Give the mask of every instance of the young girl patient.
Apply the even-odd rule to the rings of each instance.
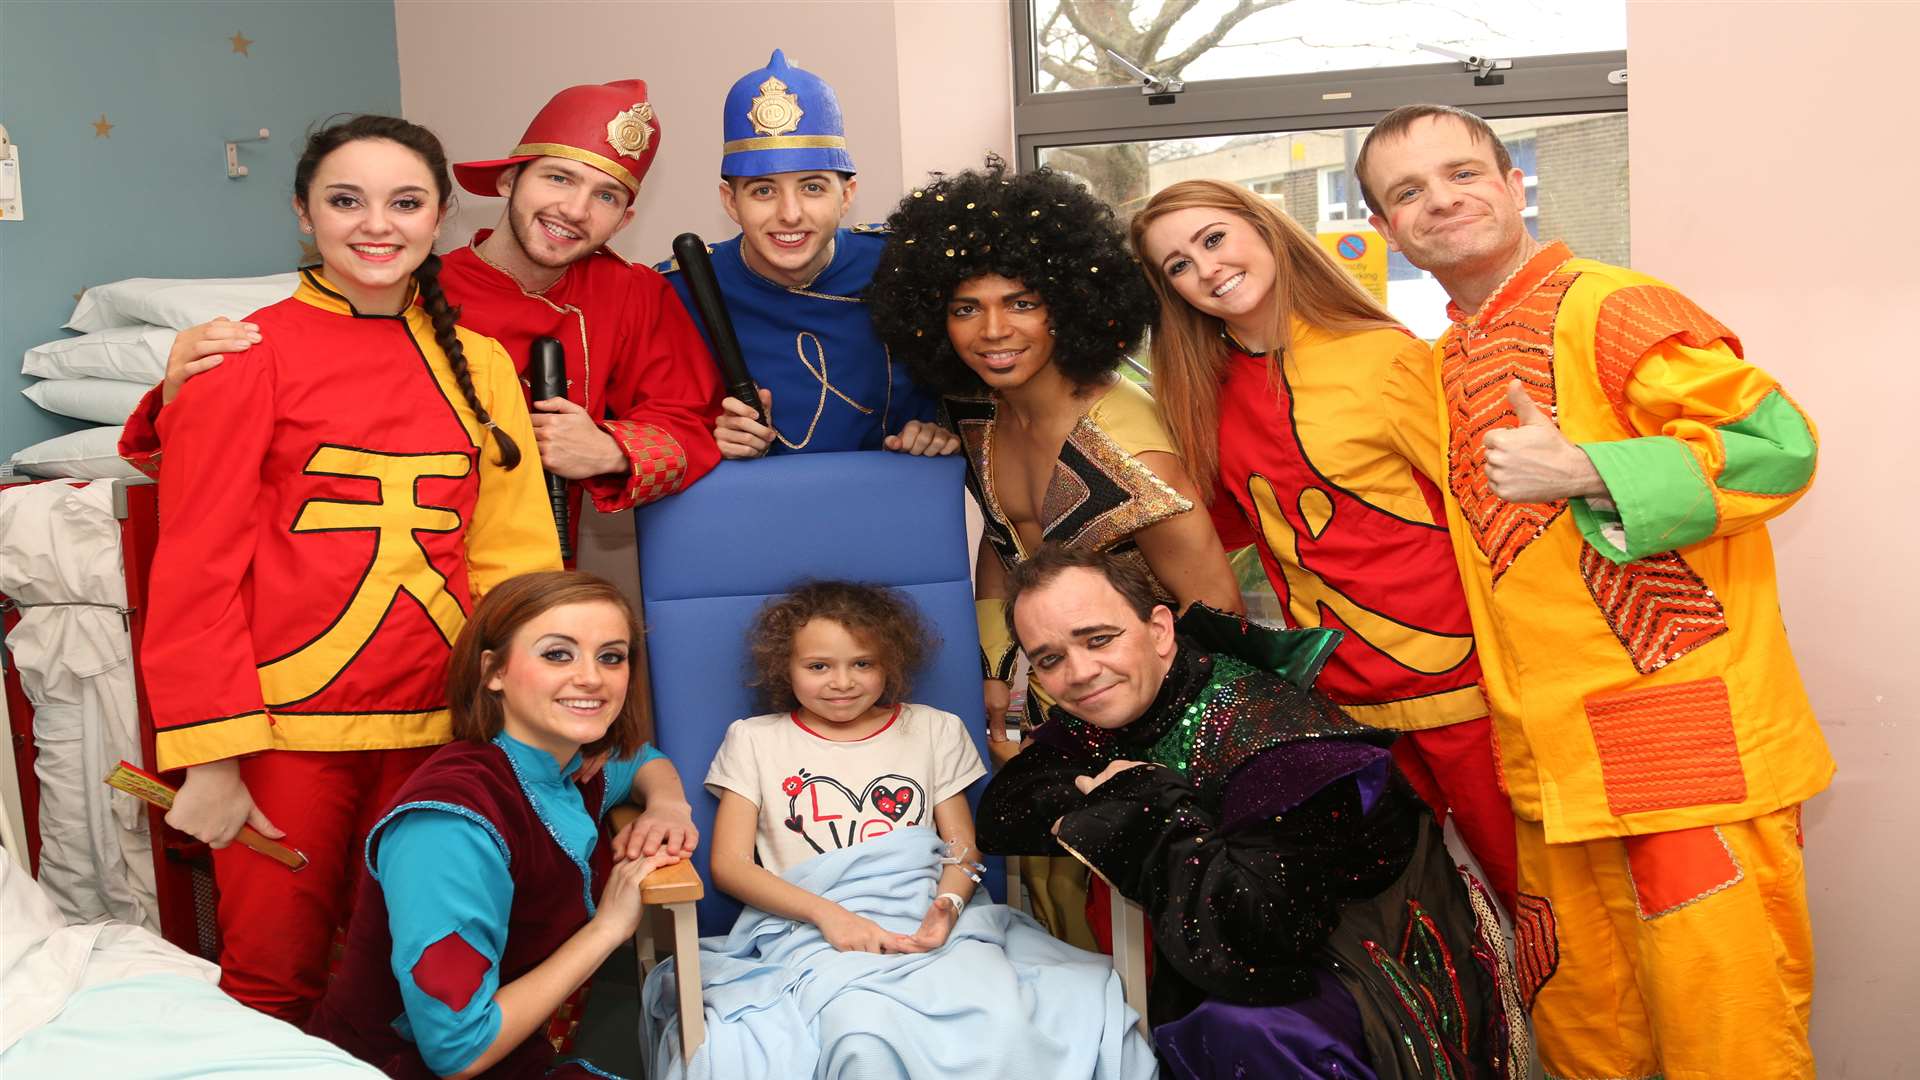
[[[1154,1074],[1153,1056],[1105,958],[1057,941],[1024,914],[974,898],[978,870],[967,788],[984,774],[983,762],[960,717],[906,700],[910,678],[934,650],[935,638],[909,600],[883,587],[818,581],[767,603],[749,633],[754,684],[777,711],[732,723],[705,780],[719,800],[710,852],[713,883],[748,906],[729,936],[702,940],[700,960],[708,1038],[689,1064],[677,1059],[671,963],[656,969],[644,995],[657,1077],[1034,1077],[1131,1079]]]

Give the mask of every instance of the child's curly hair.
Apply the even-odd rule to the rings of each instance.
[[[893,355],[907,364],[916,382],[949,396],[981,395],[986,387],[954,350],[946,328],[947,306],[957,285],[993,273],[1034,289],[1046,304],[1055,342],[1052,363],[1077,386],[1094,386],[1134,351],[1156,310],[1154,298],[1112,210],[1072,177],[1047,168],[1008,177],[1005,162],[990,154],[983,168],[939,178],[906,196],[887,221],[892,233],[867,294],[874,327]]]
[[[906,698],[914,674],[925,664],[940,642],[937,634],[908,597],[886,587],[843,581],[814,581],[770,601],[759,611],[749,632],[750,686],[760,690],[773,710],[789,710],[798,706],[789,672],[795,636],[811,619],[820,618],[838,623],[872,652],[887,680],[882,701],[899,702]]]

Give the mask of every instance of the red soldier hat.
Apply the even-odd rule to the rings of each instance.
[[[461,186],[475,195],[498,197],[497,178],[503,170],[543,156],[562,157],[596,167],[622,183],[635,196],[660,144],[660,126],[643,80],[633,79],[598,85],[578,85],[559,92],[540,110],[508,157],[496,160],[453,164],[452,169]]]

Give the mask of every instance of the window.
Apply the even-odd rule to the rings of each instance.
[[[1564,239],[1581,255],[1624,265],[1628,238],[1624,3],[1612,0],[1295,0],[1247,11],[1231,0],[1013,0],[1016,76],[1015,124],[1020,167],[1048,164],[1077,174],[1127,218],[1154,192],[1182,179],[1209,177],[1238,182],[1266,196],[1330,246],[1359,233],[1359,248],[1382,243],[1369,229],[1351,167],[1370,124],[1398,105],[1425,100],[1464,107],[1488,119],[1526,177],[1529,228],[1544,239]],[[1445,296],[1430,276],[1390,253],[1383,285],[1388,309],[1422,336],[1436,336],[1445,326]],[[1155,76],[1186,82],[1178,93],[1143,94],[1139,80],[1101,50],[1110,46]],[[1480,71],[1427,46],[1468,56],[1511,60],[1511,68]]]
[[[1452,53],[1508,58],[1625,50],[1624,4],[1581,0],[1289,0],[1248,3],[1223,0],[1015,0],[1025,18],[1029,76],[1023,83],[1039,94],[1137,85],[1139,76],[1107,52],[1111,49],[1152,74],[1179,78],[1187,82],[1377,69],[1431,63]]]

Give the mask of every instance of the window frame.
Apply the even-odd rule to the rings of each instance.
[[[1031,0],[1009,0],[1014,86],[1015,168],[1036,169],[1042,148],[1370,126],[1395,107],[1419,101],[1462,107],[1488,120],[1545,115],[1627,112],[1629,92],[1624,80],[1614,83],[1608,76],[1628,69],[1624,49],[1513,58],[1500,86],[1476,86],[1473,74],[1457,61],[1366,69],[1189,82],[1170,104],[1152,105],[1137,85],[1039,93],[1033,89],[1036,63]]]

